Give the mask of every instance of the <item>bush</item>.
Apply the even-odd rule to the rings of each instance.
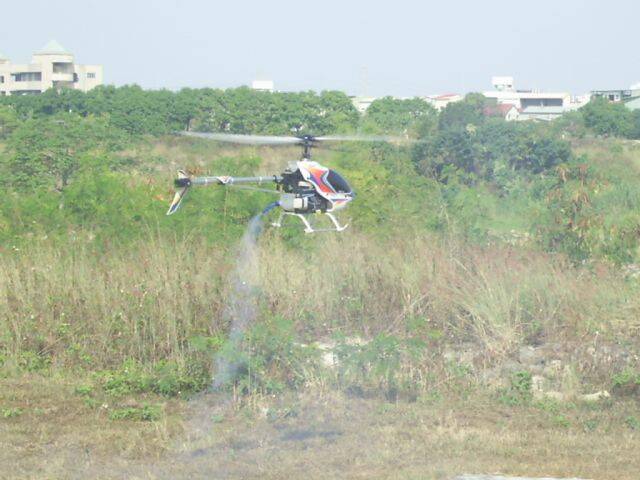
[[[640,393],[640,372],[631,369],[627,369],[612,376],[612,389],[614,393],[621,395],[634,395]]]
[[[199,365],[194,365],[190,367],[181,367],[171,362],[160,362],[151,369],[145,367],[132,360],[128,360],[117,370],[102,371],[96,374],[97,383],[106,394],[113,396],[120,396],[150,392],[170,397],[183,395],[203,390],[210,384],[210,375],[206,367]]]
[[[115,408],[109,411],[109,420],[121,420],[144,421],[158,421],[162,415],[162,409],[160,405],[153,405],[145,404],[141,407],[135,407]]]
[[[277,316],[268,318],[250,328],[241,340],[231,339],[223,346],[218,357],[218,364],[220,368],[232,370],[232,376],[226,380],[228,386],[233,383],[242,394],[282,392],[285,388],[297,388],[317,377],[319,354],[313,347],[303,345],[296,340],[292,321]],[[224,375],[230,372],[220,371],[216,374]]]
[[[400,397],[415,399],[418,395],[418,391],[425,389],[427,385],[425,379],[423,363],[425,359],[426,349],[426,342],[418,337],[401,338],[391,335],[380,334],[367,342],[351,341],[344,337],[339,337],[336,345],[333,351],[337,361],[336,374],[337,385],[349,392],[361,395],[381,395],[390,400],[394,400]]]
[[[520,371],[512,374],[510,378],[510,383],[507,389],[501,391],[499,397],[500,401],[508,405],[528,405],[531,401],[533,397],[532,388],[532,374],[527,371]]]
[[[15,407],[12,407],[8,408],[1,408],[0,411],[0,416],[5,419],[14,418],[21,416],[24,412],[21,408]]]

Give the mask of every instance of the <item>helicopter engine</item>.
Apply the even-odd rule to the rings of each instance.
[[[316,213],[322,213],[326,212],[329,206],[328,201],[317,193],[313,185],[305,180],[297,166],[296,162],[291,162],[286,170],[283,172],[280,184],[282,193],[280,198],[279,205],[284,211],[301,214]]]
[[[282,193],[280,197],[279,205],[284,211],[303,214],[312,213],[324,213],[327,209],[327,200],[312,192],[307,193],[301,192],[297,192],[295,193]]]

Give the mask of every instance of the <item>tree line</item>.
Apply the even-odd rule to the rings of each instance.
[[[220,131],[243,134],[249,133],[264,134],[290,134],[294,132],[332,133],[338,131],[354,131],[359,121],[358,113],[346,94],[334,91],[314,92],[258,92],[245,87],[224,90],[207,88],[197,89],[183,89],[177,92],[166,90],[145,90],[137,85],[120,87],[102,86],[85,93],[77,90],[65,89],[59,91],[52,89],[40,95],[8,96],[0,99],[0,104],[11,107],[19,119],[47,117],[62,113],[73,113],[82,117],[105,116],[111,125],[133,135],[144,134],[160,135],[183,130]]]
[[[118,159],[111,154],[144,135],[162,135],[184,130],[283,135],[306,133],[321,134],[358,132],[392,134],[418,140],[412,149],[412,159],[417,172],[442,182],[457,180],[467,184],[483,179],[504,184],[515,176],[541,174],[571,160],[571,147],[562,137],[567,135],[612,135],[630,138],[640,138],[640,113],[630,111],[623,105],[596,99],[578,111],[551,123],[511,122],[486,115],[490,100],[477,93],[468,94],[462,101],[449,104],[440,113],[421,98],[406,99],[382,98],[374,101],[362,117],[346,94],[337,91],[311,92],[259,92],[245,87],[223,90],[217,89],[149,90],[134,86],[102,86],[85,93],[77,90],[50,90],[40,95],[0,97],[0,142],[5,144],[4,152],[0,151],[0,169],[10,173],[13,185],[46,186],[63,189],[81,165],[94,163],[111,164]]]

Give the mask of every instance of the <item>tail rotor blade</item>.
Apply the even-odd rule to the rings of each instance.
[[[167,215],[171,215],[177,211],[180,205],[182,200],[186,194],[191,184],[189,176],[182,170],[178,170],[178,178],[175,183],[177,188],[174,197],[166,214]]]

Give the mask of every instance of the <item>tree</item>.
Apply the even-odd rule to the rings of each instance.
[[[572,155],[569,143],[560,139],[554,130],[545,125],[517,122],[507,122],[502,119],[488,119],[474,129],[463,127],[470,117],[456,114],[470,111],[468,105],[449,110],[456,113],[455,123],[448,123],[432,137],[427,137],[414,147],[413,160],[420,172],[445,182],[456,171],[459,179],[471,184],[478,179],[489,181],[502,188],[515,177],[530,174],[542,174],[571,159]]]
[[[449,103],[440,113],[438,129],[441,131],[452,129],[464,130],[465,129],[472,129],[480,125],[484,122],[484,117],[483,110],[486,103],[486,99],[482,94],[476,93],[469,93],[462,101]]]
[[[579,110],[583,115],[585,126],[598,135],[627,137],[631,135],[633,130],[633,114],[621,103],[614,103],[600,97],[593,99]]]
[[[433,123],[437,113],[434,108],[425,101],[419,98],[407,99],[396,99],[392,97],[383,97],[385,98],[375,100],[369,107],[366,112],[363,122],[364,129],[370,132],[377,133],[388,133],[415,134],[420,128]]]
[[[99,156],[123,146],[123,136],[118,130],[113,128],[102,118],[83,118],[75,114],[66,113],[48,117],[27,120],[15,129],[8,140],[8,157],[3,168],[14,186],[22,188],[49,187],[62,191],[81,168],[84,163],[90,163],[92,156]]]

